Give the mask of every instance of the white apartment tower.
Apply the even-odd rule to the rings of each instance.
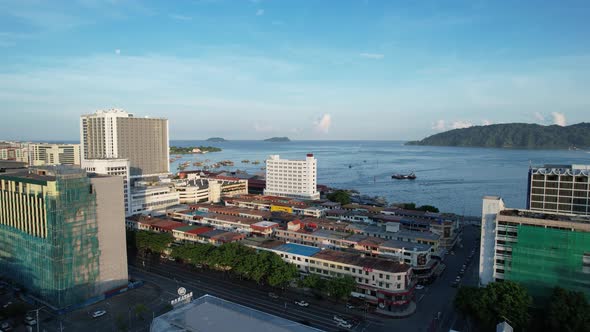
[[[168,120],[163,118],[143,118],[135,117],[131,114],[119,109],[110,110],[100,110],[92,114],[82,115],[80,120],[81,156],[84,164],[84,160],[101,159],[128,159],[130,164],[130,178],[143,178],[169,174],[169,143]]]
[[[29,144],[29,165],[32,166],[57,165],[81,165],[80,154],[80,144],[49,144],[45,143],[33,144]]]
[[[264,191],[264,195],[270,195],[304,199],[317,200],[321,197],[317,189],[317,161],[312,154],[307,154],[306,160],[296,160],[280,159],[280,155],[271,155],[266,161],[266,187]]]

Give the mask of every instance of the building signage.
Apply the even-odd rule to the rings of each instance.
[[[284,212],[292,214],[293,213],[293,209],[290,207],[275,205],[271,205],[271,212]]]
[[[180,287],[177,291],[179,297],[170,301],[171,305],[175,305],[187,301],[185,302],[190,302],[193,296],[193,292],[191,292],[187,293],[186,289],[184,287]]]

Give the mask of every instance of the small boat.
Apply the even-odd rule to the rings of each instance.
[[[352,165],[347,166],[350,168],[352,168]]]
[[[408,174],[396,174],[392,175],[392,178],[395,179],[401,180],[406,179],[413,180],[417,178],[413,171],[412,173]]]
[[[256,165],[261,163],[259,162],[261,161],[255,160],[257,161],[253,161],[252,164]]]
[[[250,161],[248,160],[243,160],[240,162],[245,163],[250,163]]]

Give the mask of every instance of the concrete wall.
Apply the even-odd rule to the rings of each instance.
[[[98,288],[102,293],[117,287],[127,285],[128,277],[126,244],[125,227],[124,190],[123,189],[123,178],[116,176],[100,176],[90,178],[96,192],[97,217],[99,248],[101,252],[99,263],[100,274]]]
[[[482,215],[481,237],[480,250],[479,280],[480,286],[484,286],[494,281],[495,252],[496,222],[498,213],[505,208],[503,200],[499,197],[486,196],[483,200]]]

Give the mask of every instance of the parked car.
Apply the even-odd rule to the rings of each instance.
[[[106,314],[107,312],[104,310],[99,310],[94,312],[93,312],[92,316],[93,318],[97,318],[102,316]]]
[[[12,331],[13,328],[11,324],[7,322],[3,322],[5,323],[0,324],[0,327],[2,331]]]
[[[424,286],[419,284],[415,286],[416,291],[417,290],[421,290],[424,289]]]
[[[349,303],[346,303],[346,308],[349,309],[355,309],[355,306]]]
[[[347,322],[338,322],[337,325],[339,327],[345,328],[349,329],[352,328],[352,324],[351,324]]]
[[[36,320],[32,317],[30,316],[26,316],[24,322],[26,325],[33,326],[37,324]]]
[[[279,298],[279,296],[272,292],[269,292],[268,295],[270,298],[277,299]]]
[[[295,301],[296,304],[302,307],[308,307],[309,305],[310,304],[302,300],[300,301]]]
[[[337,315],[334,315],[333,318],[333,320],[339,323],[348,323],[345,319]]]

